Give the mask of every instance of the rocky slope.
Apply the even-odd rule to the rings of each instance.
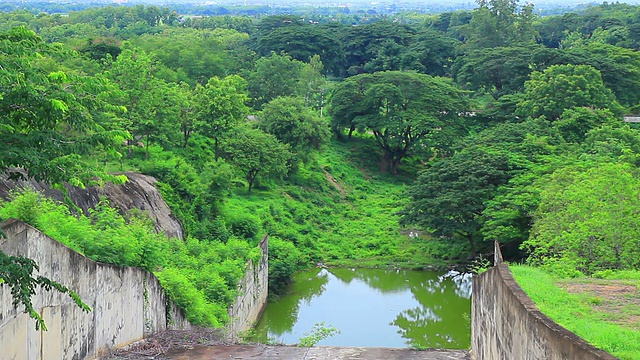
[[[106,184],[102,187],[88,187],[84,189],[67,185],[66,187],[69,199],[88,216],[88,209],[95,207],[102,196],[106,197],[112,206],[116,208],[123,214],[134,208],[148,213],[155,225],[156,231],[163,232],[169,237],[183,238],[183,230],[181,224],[172,214],[168,206],[154,185],[158,181],[153,177],[137,173],[124,173],[129,180],[121,185]],[[31,188],[41,192],[50,198],[63,202],[64,196],[60,190],[53,189],[45,183],[31,180],[17,180],[9,179],[7,175],[0,175],[0,199],[10,199],[10,193],[11,189]]]

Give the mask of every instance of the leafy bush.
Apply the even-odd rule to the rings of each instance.
[[[72,215],[66,206],[55,203],[32,190],[25,190],[13,194],[13,200],[3,204],[0,208],[0,217],[4,218],[13,217],[28,221],[46,234],[79,252],[97,261],[110,263],[118,265],[141,267],[151,271],[164,265],[168,240],[162,235],[155,233],[153,225],[144,214],[131,214],[128,222],[114,209],[108,206],[108,201],[102,200],[91,213],[91,219],[81,215],[76,216]]]
[[[236,214],[226,220],[228,227],[232,234],[240,238],[247,239],[255,239],[260,231],[260,227],[258,223],[258,219],[254,216],[247,214]]]
[[[246,241],[227,235],[226,242],[216,241],[201,241],[190,236],[184,241],[167,239],[161,234],[156,234],[152,223],[143,213],[132,211],[126,219],[108,204],[104,199],[90,212],[91,218],[81,215],[75,216],[70,213],[67,207],[46,199],[39,193],[27,190],[20,193],[16,192],[10,202],[0,203],[0,218],[24,216],[45,233],[75,250],[97,261],[127,266],[137,266],[155,272],[168,294],[185,313],[187,317],[193,324],[205,326],[220,326],[227,321],[227,307],[235,299],[237,282],[244,275],[246,260],[251,259],[258,260],[261,252]],[[222,220],[215,220],[218,227],[225,228]]]
[[[640,227],[636,215],[640,210],[640,182],[634,168],[627,164],[595,163],[589,163],[577,166],[561,168],[546,178],[541,179],[542,187],[538,209],[534,213],[534,222],[529,239],[522,246],[531,252],[530,260],[532,264],[544,265],[554,272],[579,272],[589,275],[595,272],[610,269],[637,269],[640,264]]]
[[[291,280],[293,273],[301,268],[301,253],[292,243],[275,237],[270,237],[269,242],[269,289],[271,293],[276,295],[284,293]]]
[[[210,302],[201,291],[197,289],[192,281],[180,270],[176,268],[168,268],[156,274],[163,287],[167,292],[169,296],[180,308],[184,310],[188,320],[195,325],[216,327],[221,325],[226,318],[226,307]]]

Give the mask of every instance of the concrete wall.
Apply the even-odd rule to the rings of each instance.
[[[473,284],[472,307],[472,354],[476,360],[529,360],[538,359],[542,360],[571,359],[589,360],[596,359],[617,359],[611,355],[592,346],[574,334],[562,327],[540,312],[533,302],[516,283],[507,265],[503,263],[499,247],[496,242],[496,265],[486,272],[475,277]]]
[[[227,328],[230,341],[237,341],[241,333],[252,328],[259,319],[267,303],[268,289],[268,236],[265,235],[259,246],[262,253],[259,263],[255,264],[252,260],[248,260],[245,276],[238,284],[238,291],[239,295],[235,298],[234,304],[229,307],[228,312],[230,322]]]
[[[190,326],[178,309],[172,304],[169,309],[171,320],[168,325],[165,294],[156,277],[143,269],[98,263],[83,256],[54,240],[32,227],[18,220],[7,220],[0,225],[8,237],[0,239],[0,250],[10,255],[20,255],[33,259],[40,267],[39,275],[53,279],[77,292],[83,301],[94,310],[86,314],[67,296],[54,291],[38,291],[32,300],[35,309],[42,314],[49,331],[35,331],[35,322],[19,309],[13,309],[10,289],[6,286],[0,286],[0,356],[1,360],[50,359],[75,359],[94,358],[107,349],[124,346],[167,328],[186,328]]]

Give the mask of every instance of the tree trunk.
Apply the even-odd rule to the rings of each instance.
[[[471,234],[466,235],[466,236],[469,242],[471,247],[472,255],[475,258],[477,254],[477,253],[474,241],[473,240],[473,235]]]
[[[218,161],[219,156],[218,151],[218,139],[216,136],[214,139],[214,160],[217,161]]]
[[[396,162],[392,162],[390,165],[390,173],[394,175],[397,175],[397,167],[398,163]]]
[[[257,176],[257,172],[253,173],[253,171],[248,171],[250,172],[246,175],[246,179],[248,182],[248,193],[250,194],[252,191],[252,187],[253,189],[254,182]]]
[[[188,144],[188,141],[190,137],[190,131],[185,129],[183,132],[184,138],[183,149],[186,149]]]
[[[149,148],[150,134],[147,134],[146,137],[146,144],[145,157],[145,161],[147,161],[149,157]]]

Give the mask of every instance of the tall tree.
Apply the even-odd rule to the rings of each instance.
[[[325,65],[328,72],[334,75],[339,75],[344,65],[344,57],[341,46],[337,39],[325,28],[318,25],[290,25],[276,28],[258,38],[258,51],[261,56],[268,56],[271,52],[280,53],[284,52],[289,55],[294,59],[304,62],[308,62],[313,56],[319,56],[322,61]]]
[[[409,189],[410,201],[401,214],[401,223],[407,225],[417,225],[432,232],[444,241],[455,241],[458,237],[468,242],[471,251],[475,252],[478,242],[483,239],[482,227],[486,220],[485,210],[487,203],[498,193],[498,189],[506,184],[516,175],[531,167],[538,157],[549,155],[557,144],[562,143],[562,139],[558,136],[546,121],[537,120],[520,123],[504,123],[485,130],[460,142],[459,149],[451,156],[435,161],[427,167]]]
[[[463,55],[457,57],[453,66],[454,75],[457,82],[466,88],[472,90],[486,92],[496,99],[506,95],[524,91],[524,84],[529,78],[532,71],[542,71],[548,66],[570,62],[577,59],[556,49],[549,49],[539,45],[530,45],[528,46],[512,46],[472,50]]]
[[[280,141],[291,146],[291,149],[299,155],[304,155],[314,148],[316,149],[320,148],[321,144],[327,140],[330,134],[328,123],[319,118],[313,111],[306,107],[302,99],[293,97],[281,97],[273,100],[264,106],[263,111],[259,114],[260,124],[261,128],[266,132],[272,134]]]
[[[244,120],[248,113],[248,108],[246,104],[248,102],[247,87],[247,82],[239,76],[235,75],[231,75],[222,79],[215,77],[210,79],[205,87],[201,87],[197,90],[199,106],[198,121],[196,128],[198,132],[213,139],[214,141],[214,150],[216,161],[219,156],[219,143],[232,128]]]
[[[290,55],[273,53],[268,57],[261,58],[256,62],[255,69],[248,75],[248,88],[252,101],[253,107],[258,108],[279,96],[287,96],[298,95],[302,90],[298,80],[305,63],[295,60]]]
[[[109,131],[91,116],[98,109],[108,109],[117,111],[118,107],[104,104],[100,92],[104,87],[104,82],[79,76],[71,76],[62,71],[46,72],[37,66],[37,60],[55,51],[55,47],[46,43],[32,31],[20,27],[0,34],[0,126],[0,172],[8,171],[15,176],[22,176],[21,170],[25,172],[27,177],[59,184],[66,181],[75,185],[82,185],[98,179],[123,180],[108,175],[81,161],[80,155],[91,151],[94,146],[112,150],[125,135],[122,131]],[[46,329],[43,318],[34,309],[31,299],[37,288],[68,293],[83,310],[90,310],[74,292],[49,278],[33,275],[39,268],[32,260],[22,257],[9,256],[0,251],[0,286],[9,285],[13,299],[13,306],[23,305],[26,313],[36,320],[36,329]]]
[[[265,133],[258,129],[254,129],[244,126],[239,126],[234,129],[233,135],[225,139],[223,146],[226,159],[243,173],[248,183],[248,192],[251,193],[258,175],[267,176],[280,176],[285,174],[288,169],[288,161],[291,156],[288,145],[280,143],[273,135]]]
[[[127,134],[110,126],[107,122],[123,112],[123,108],[106,103],[103,92],[109,91],[109,82],[102,78],[93,78],[65,73],[58,68],[49,73],[37,66],[37,60],[54,52],[55,48],[44,43],[41,38],[25,28],[16,28],[0,35],[3,60],[0,69],[0,133],[2,137],[0,144],[0,171],[22,168],[30,178],[57,183],[68,182],[76,186],[90,182],[92,178],[107,176],[80,161],[80,155],[89,153],[100,148],[111,151]],[[99,117],[97,112],[111,112],[112,117],[107,116]]]
[[[392,173],[396,173],[398,164],[418,144],[427,148],[440,147],[450,133],[463,128],[459,114],[465,111],[467,104],[464,93],[453,85],[448,79],[410,72],[389,71],[372,74],[363,74],[351,77],[337,86],[331,98],[333,113],[332,127],[339,132],[346,126],[350,130],[357,128],[372,132],[378,145],[383,151],[388,170]]]
[[[345,50],[347,72],[352,75],[359,74],[365,71],[365,66],[376,58],[383,47],[392,48],[396,45],[405,47],[409,44],[412,37],[417,31],[409,25],[383,20],[346,29],[341,40],[344,45]],[[376,66],[368,65],[371,72],[379,70]]]
[[[525,84],[524,100],[518,105],[517,113],[522,116],[529,116],[534,117],[543,116],[550,121],[558,120],[566,109],[578,107],[586,107],[602,109],[608,109],[614,113],[620,115],[622,110],[611,90],[605,87],[599,71],[589,65],[554,65],[541,72],[533,72],[530,79]]]
[[[156,117],[156,111],[164,105],[162,93],[167,87],[166,82],[155,77],[152,57],[142,50],[126,46],[105,74],[109,78],[116,82],[125,94],[123,105],[127,108],[125,128],[131,133],[132,139],[128,145],[133,146],[136,142],[146,138],[148,148],[150,136],[160,130],[162,119]],[[129,156],[131,156],[132,151],[130,146]]]
[[[465,42],[468,48],[473,49],[490,48],[504,46],[508,46],[532,44],[535,42],[535,32],[532,25],[533,21],[533,5],[529,4],[518,7],[518,0],[476,0],[479,7],[476,9],[470,22],[463,32],[466,38]]]

